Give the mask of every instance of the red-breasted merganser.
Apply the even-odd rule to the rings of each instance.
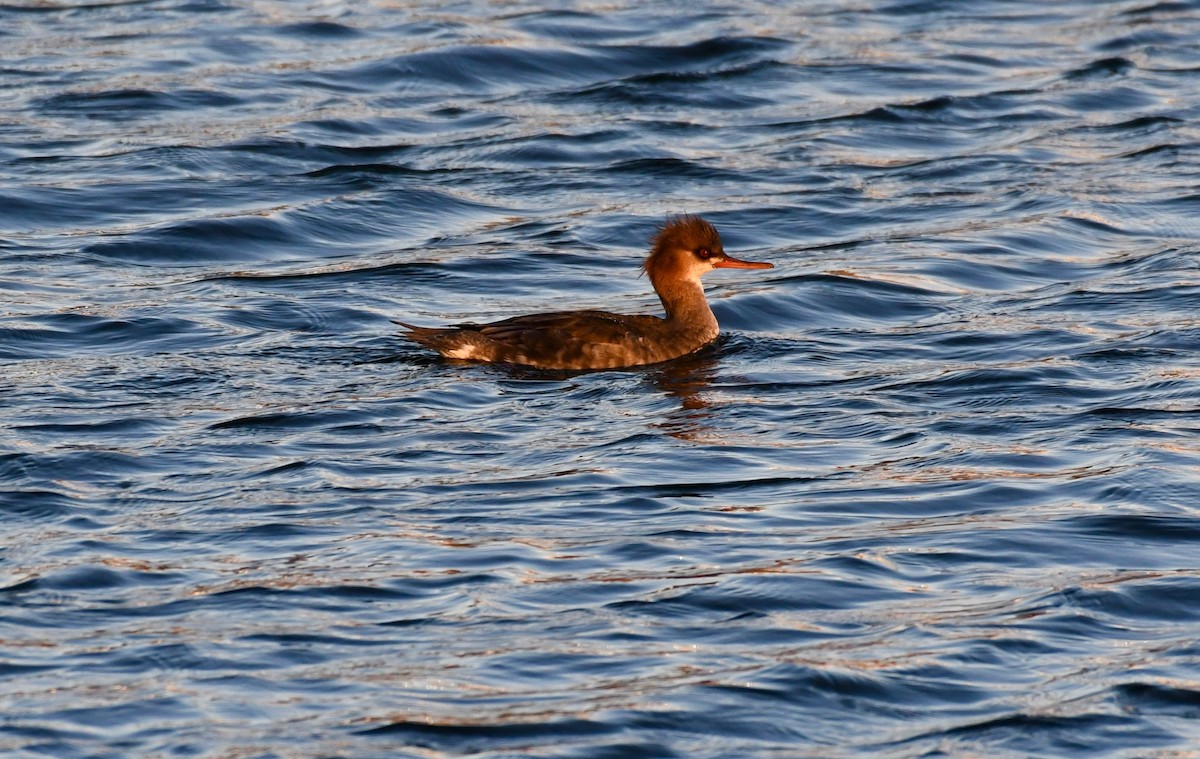
[[[739,260],[726,254],[716,228],[698,216],[679,216],[670,220],[654,235],[651,252],[642,266],[665,309],[665,318],[649,315],[624,315],[592,310],[557,312],[521,316],[487,324],[461,324],[446,328],[419,327],[397,322],[409,330],[405,336],[451,359],[506,363],[558,370],[597,370],[653,364],[684,356],[697,350],[714,340],[719,334],[719,325],[707,302],[700,281],[701,276],[716,268],[768,269],[774,264]]]

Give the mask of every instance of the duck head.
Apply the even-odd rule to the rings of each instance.
[[[698,282],[701,276],[717,268],[763,269],[774,268],[772,263],[740,260],[726,254],[719,234],[713,225],[698,216],[685,215],[672,218],[659,230],[652,240],[652,249],[642,267],[656,289],[660,291],[673,283]]]

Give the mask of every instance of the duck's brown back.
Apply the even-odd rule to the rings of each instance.
[[[521,316],[484,325],[464,324],[445,329],[410,328],[409,337],[449,358],[510,363],[549,369],[576,370],[615,368],[658,363],[693,352],[714,339],[717,335],[679,329],[661,318],[647,315],[623,315],[600,311],[570,311]]]

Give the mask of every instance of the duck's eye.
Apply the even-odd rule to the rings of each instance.
[[[700,248],[696,253],[698,257],[705,260],[710,258],[712,254],[708,248]]]

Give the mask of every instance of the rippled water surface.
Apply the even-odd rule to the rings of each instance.
[[[875,1],[546,4],[158,0],[88,4],[32,1],[0,4],[0,750],[24,756],[386,757],[1200,756],[1200,100],[1200,2]],[[392,318],[432,325],[575,307],[651,313],[659,306],[637,268],[650,234],[671,213],[709,217],[733,254],[776,263],[775,270],[717,272],[705,280],[724,335],[703,353],[663,366],[568,376],[444,361],[401,338]]]

